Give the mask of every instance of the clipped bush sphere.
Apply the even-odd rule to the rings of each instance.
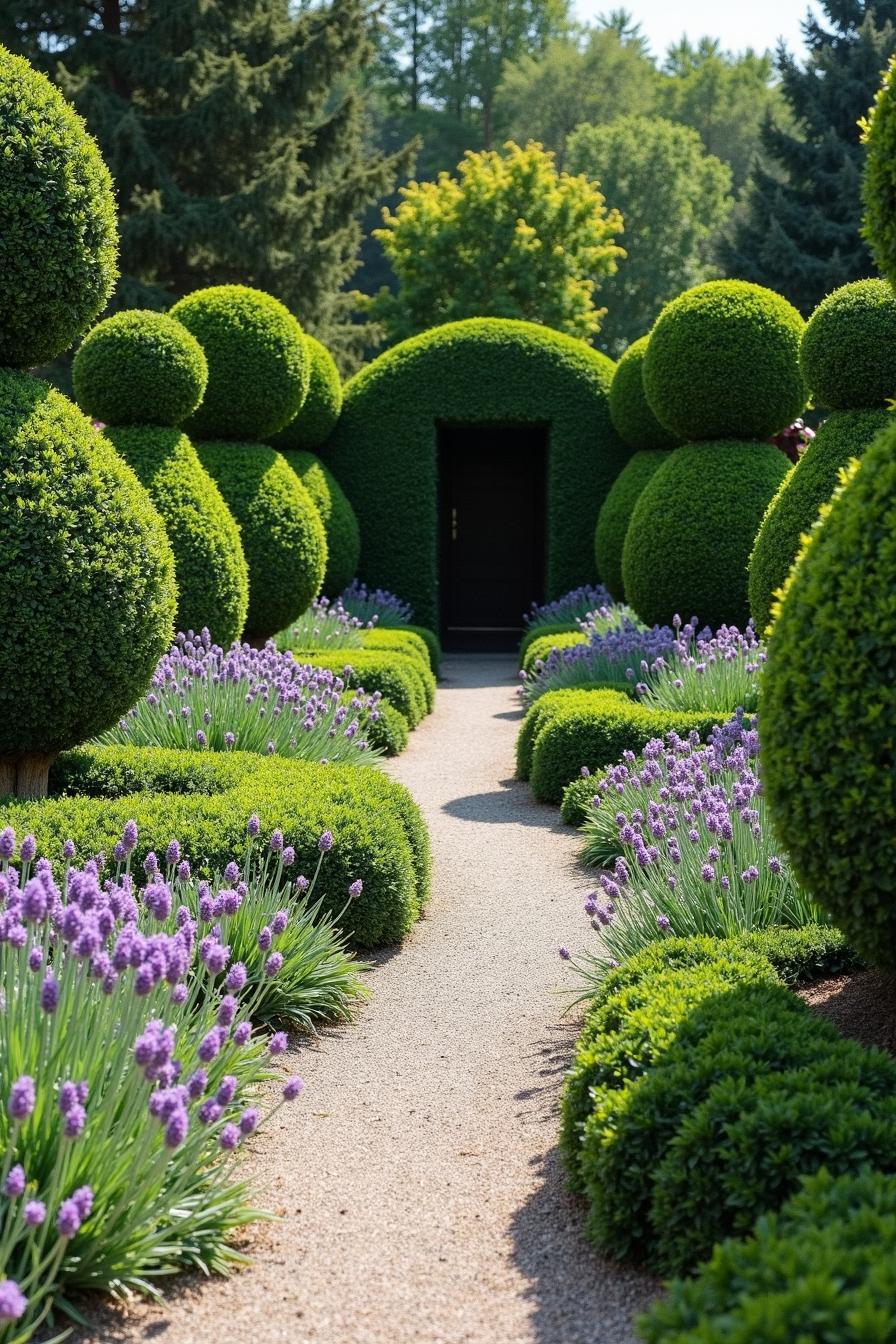
[[[116,210],[111,176],[85,124],[46,77],[5,49],[0,47],[0,209],[3,263],[0,273],[0,366],[23,368],[45,363],[67,349],[105,306],[117,278],[117,237]]]
[[[622,555],[625,538],[634,508],[643,490],[659,468],[664,464],[670,454],[667,449],[654,448],[636,452],[622,470],[610,490],[599,514],[595,531],[595,555],[598,577],[618,603],[626,600],[622,572]]]
[[[208,382],[202,403],[186,424],[192,436],[210,439],[256,440],[266,438],[283,428],[299,410],[308,391],[310,368],[306,339],[298,322],[278,300],[264,292],[240,285],[220,285],[196,291],[175,304],[170,314],[193,334],[204,351],[208,365]]]
[[[868,279],[844,285],[826,297],[815,310],[807,323],[801,344],[800,361],[805,383],[816,404],[832,409],[883,407],[896,395],[896,297],[891,286],[884,280]]]
[[[662,311],[652,331],[643,364],[644,386],[649,404],[660,423],[682,440],[766,438],[792,422],[804,408],[806,395],[798,360],[804,322],[797,310],[780,295],[761,286],[738,280],[717,280],[698,285],[671,301]]]
[[[623,440],[635,449],[672,448],[680,441],[658,421],[647,400],[643,380],[643,365],[650,337],[644,336],[630,344],[619,360],[610,385],[609,402],[610,415],[615,428]]]
[[[278,633],[305,610],[319,592],[327,564],[327,545],[323,524],[311,497],[282,454],[263,444],[220,442],[203,442],[196,445],[200,461],[217,484],[228,507],[239,525],[249,576],[249,599],[245,636],[256,642]]]
[[[286,451],[284,455],[310,495],[320,515],[327,538],[327,566],[323,582],[323,592],[333,597],[342,592],[356,575],[361,545],[358,523],[353,508],[330,470],[313,453],[301,451]]]
[[[751,613],[757,630],[763,632],[771,621],[775,594],[784,584],[800,548],[802,534],[810,529],[822,505],[829,500],[837,486],[839,473],[852,457],[861,457],[880,432],[894,420],[892,414],[884,409],[834,411],[824,423],[800,460],[788,473],[769,505],[758,532],[750,559],[748,588]]]
[[[289,449],[315,450],[325,442],[336,425],[341,411],[343,394],[342,383],[335,361],[327,348],[315,338],[306,333],[305,338],[310,364],[309,384],[307,394],[299,412],[280,432],[270,438],[272,445],[282,450]]]
[[[52,755],[112,725],[146,690],[157,662],[171,641],[176,603],[173,556],[162,521],[135,475],[74,405],[49,385],[21,373],[0,369],[0,572],[3,576],[3,640],[0,646],[0,796],[15,785],[16,758],[31,754]]]
[[[868,449],[858,469],[813,530],[795,570],[769,641],[760,701],[765,788],[776,834],[789,855],[797,878],[828,911],[860,953],[881,965],[896,966],[896,865],[892,862],[896,827],[896,720],[894,709],[896,665],[896,428],[891,428]]]
[[[890,283],[896,285],[896,58],[892,56],[863,131],[866,146],[863,197],[865,212],[863,230],[878,268]]]
[[[174,426],[186,419],[199,406],[207,384],[208,370],[202,347],[183,325],[167,315],[147,310],[121,311],[99,323],[86,337],[75,356],[72,372],[75,395],[85,413],[106,424]]]
[[[214,640],[226,648],[243,633],[248,609],[249,579],[239,529],[215,482],[202,465],[189,438],[177,428],[145,426],[107,427],[105,434],[146,487],[163,520],[173,550],[178,591],[176,626],[178,631],[209,629]]]

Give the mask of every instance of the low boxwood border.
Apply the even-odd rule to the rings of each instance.
[[[588,636],[578,630],[555,634],[549,634],[530,640],[525,651],[521,656],[521,669],[530,675],[534,669],[535,663],[539,660],[546,660],[554,649],[561,650],[588,643]]]
[[[368,693],[379,692],[390,704],[401,712],[413,730],[433,707],[435,692],[435,679],[414,655],[391,649],[350,648],[326,650],[296,648],[291,651],[298,662],[330,670],[344,677],[351,688],[362,687]]]

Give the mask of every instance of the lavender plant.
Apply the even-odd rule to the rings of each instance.
[[[533,602],[529,611],[523,617],[528,632],[544,626],[574,625],[588,618],[590,614],[600,608],[609,608],[612,604],[612,598],[607,589],[600,585],[584,585],[561,596],[553,601],[541,604]]]
[[[363,644],[361,632],[365,627],[361,621],[345,609],[340,599],[332,603],[325,597],[321,596],[289,627],[277,635],[275,642],[281,651],[293,649],[304,650],[321,650],[337,648],[360,648]]]
[[[545,660],[537,659],[530,673],[521,672],[521,695],[526,705],[531,704],[548,690],[586,686],[594,684],[617,685],[624,689],[634,684],[636,674],[635,669],[641,663],[645,668],[674,645],[675,633],[667,626],[657,626],[647,629],[623,612],[614,623],[602,628],[596,621],[608,620],[619,608],[607,608],[592,614],[589,642],[553,650]]]
[[[391,592],[379,588],[371,589],[365,584],[356,579],[342,592],[338,600],[346,611],[365,626],[378,626],[382,628],[397,628],[410,624],[414,614],[412,606]]]
[[[698,633],[696,617],[683,626],[677,615],[672,621],[677,635],[670,650],[641,665],[641,680],[635,688],[643,702],[654,707],[672,710],[718,710],[734,712],[738,707],[752,713],[758,708],[759,674],[767,656],[750,622],[742,633],[736,626],[721,626],[715,634],[705,630]]]

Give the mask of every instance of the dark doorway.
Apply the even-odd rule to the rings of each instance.
[[[448,649],[506,650],[516,647],[524,626],[522,616],[533,600],[543,601],[545,565],[545,528],[548,425],[443,423],[438,428],[440,540],[440,577],[442,637]]]

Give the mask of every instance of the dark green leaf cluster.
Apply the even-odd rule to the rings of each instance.
[[[555,634],[543,633],[537,628],[534,632],[535,637],[527,642],[520,663],[521,669],[528,673],[532,672],[537,661],[546,659],[553,649],[562,649],[588,642],[588,636],[580,630],[570,630]]]
[[[327,541],[327,564],[322,586],[323,592],[333,597],[342,592],[356,575],[360,553],[360,534],[355,513],[340,485],[328,467],[310,452],[289,450],[284,447],[283,452],[286,460],[296,473],[310,496],[321,518]]]
[[[863,186],[864,222],[862,231],[869,244],[876,265],[891,284],[896,283],[896,56],[891,55],[886,73],[876,95],[864,129],[864,140],[866,152]]]
[[[650,337],[645,335],[629,345],[619,359],[611,382],[609,403],[611,419],[620,437],[634,449],[673,448],[680,440],[661,424],[648,403],[644,387],[643,368]]]
[[[202,348],[184,325],[167,315],[146,310],[127,310],[115,314],[94,326],[78,349],[72,367],[75,396],[85,413],[108,425],[176,426],[194,412],[202,400],[209,372]]]
[[[320,341],[306,333],[305,340],[309,358],[309,387],[300,410],[284,428],[269,438],[269,442],[277,449],[315,451],[327,440],[339,418],[343,397],[342,383],[337,366],[330,352]]]
[[[413,730],[433,707],[435,694],[435,679],[428,668],[424,668],[417,657],[394,649],[350,648],[330,651],[294,649],[293,654],[298,661],[346,675],[347,685],[362,688],[369,694],[379,692],[395,708],[401,712]]]
[[[886,406],[896,395],[896,297],[890,284],[883,280],[868,279],[845,285],[828,295],[814,311],[805,328],[800,349],[800,364],[806,385],[815,404],[834,410]]]
[[[636,451],[622,469],[609,491],[598,516],[594,539],[595,558],[598,576],[615,600],[620,602],[626,600],[622,569],[622,559],[625,540],[635,506],[642,492],[658,470],[665,464],[670,455],[667,449],[655,448]]]
[[[413,657],[425,674],[428,682],[431,677],[436,675],[436,669],[432,668],[430,647],[422,636],[406,627],[375,627],[362,633],[364,648],[385,651],[394,651]]]

